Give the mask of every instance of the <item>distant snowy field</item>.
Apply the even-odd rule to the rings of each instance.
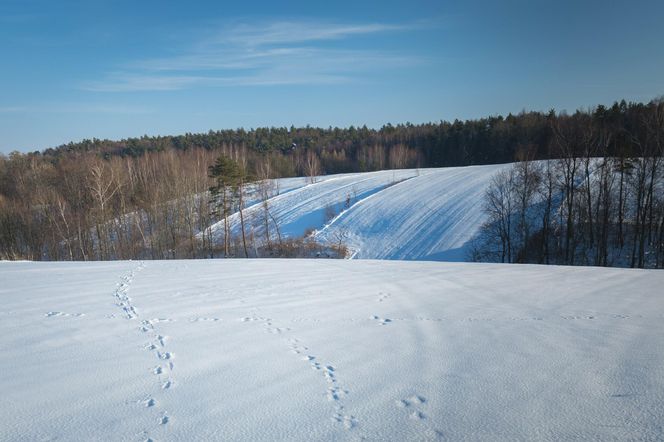
[[[664,436],[664,271],[423,262],[316,260],[201,260],[87,263],[0,263],[0,417],[0,440],[189,441],[193,440],[292,441],[331,440],[662,440]]]
[[[267,201],[269,209],[283,236],[297,237],[314,230],[317,240],[334,244],[341,242],[346,245],[354,258],[380,259],[452,261],[466,261],[468,257],[468,245],[486,219],[483,209],[484,194],[494,174],[512,165],[495,165],[421,169],[388,170],[317,177],[315,183],[308,183],[306,178],[291,178],[275,180],[280,193]],[[254,204],[245,210],[246,230],[262,236],[264,231],[264,207],[251,195],[249,201]],[[223,221],[211,226],[213,237],[222,242]],[[235,234],[239,234],[239,215],[235,214],[229,221]],[[273,242],[277,235],[271,225]],[[331,219],[325,219],[328,214],[336,215]]]

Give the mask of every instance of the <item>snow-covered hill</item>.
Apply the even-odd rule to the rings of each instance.
[[[174,261],[71,263],[0,262],[0,392],[0,440],[228,441],[395,440],[661,440],[664,417],[664,302],[662,291],[664,272],[643,270],[391,261],[295,260],[198,260]]]
[[[425,173],[387,188],[373,196],[358,202],[327,226],[317,236],[333,242],[335,238],[342,238],[357,258],[384,259],[455,261],[465,261],[467,257],[467,244],[474,236],[484,221],[483,204],[484,193],[495,173],[506,166],[492,165],[437,169],[429,170]]]
[[[348,246],[353,257],[360,258],[454,261],[464,261],[467,257],[467,244],[474,236],[485,219],[482,211],[484,193],[494,173],[510,165],[492,165],[453,168],[394,170],[320,177],[318,182],[308,185],[304,179],[290,179],[279,186],[289,190],[268,200],[268,207],[282,234],[286,236],[301,236],[307,231],[315,230],[317,240],[332,243],[341,242]],[[246,210],[247,230],[258,236],[263,236],[265,219],[262,205],[256,204]],[[223,221],[211,227],[214,234],[219,239],[223,233]],[[239,230],[239,218],[237,214],[230,219],[236,234]]]

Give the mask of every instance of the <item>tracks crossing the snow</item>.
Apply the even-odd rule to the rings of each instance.
[[[152,353],[158,362],[151,370],[151,374],[156,377],[161,389],[167,390],[173,387],[175,383],[173,374],[175,366],[174,360],[175,355],[167,349],[168,336],[160,333],[156,324],[172,321],[168,319],[161,318],[149,319],[143,319],[138,308],[134,305],[133,300],[129,293],[131,285],[137,273],[145,268],[145,264],[141,261],[138,266],[122,276],[114,292],[116,304],[122,311],[124,319],[130,321],[139,320],[138,330],[148,336],[149,340],[143,348]],[[157,410],[158,416],[156,426],[164,426],[168,424],[171,418],[168,412],[160,407],[157,399],[151,395],[147,394],[140,402],[144,407]],[[155,442],[147,428],[139,433],[148,441]]]

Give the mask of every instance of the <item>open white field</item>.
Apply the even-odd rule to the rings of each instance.
[[[0,440],[175,440],[458,440],[661,440],[664,436],[664,272],[639,270],[421,262],[318,260],[203,260],[89,263],[0,263],[0,417]]]
[[[454,261],[466,261],[468,257],[468,243],[477,233],[486,218],[483,209],[484,193],[495,173],[512,165],[498,165],[419,169],[389,170],[318,177],[314,184],[303,178],[276,179],[276,185],[282,193],[267,200],[272,219],[269,223],[273,241],[276,235],[274,223],[278,224],[281,234],[292,238],[314,229],[318,240],[335,244],[340,241],[346,245],[354,258],[379,259]],[[264,236],[264,207],[254,198],[249,198],[254,205],[245,210],[246,230]],[[220,241],[223,234],[223,221],[211,226],[213,234]],[[230,220],[234,233],[239,235],[239,214],[234,214]],[[333,219],[328,219],[329,214],[336,215]]]

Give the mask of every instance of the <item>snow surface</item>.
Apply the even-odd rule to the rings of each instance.
[[[285,236],[295,237],[304,235],[308,231],[324,227],[326,220],[326,211],[328,207],[338,213],[343,207],[347,200],[356,201],[361,200],[382,190],[396,182],[416,176],[417,170],[412,170],[395,170],[361,173],[333,175],[315,178],[317,182],[311,183],[304,182],[302,187],[297,185],[304,178],[288,179],[287,183],[282,183],[282,179],[275,180],[281,190],[284,184],[288,185],[289,192],[282,192],[278,195],[268,200],[268,206],[271,214],[278,222],[280,233]],[[247,223],[246,232],[254,231],[262,235],[264,222],[262,205],[254,201],[254,205],[244,210],[244,216]],[[223,220],[211,226],[213,237],[221,240],[223,233]],[[237,235],[239,231],[239,215],[234,213],[229,222]],[[273,232],[273,238],[277,234]],[[270,228],[275,229],[271,224]]]
[[[0,440],[244,440],[561,440],[662,440],[664,416],[664,328],[663,271],[424,262],[320,260],[199,260],[85,263],[0,263],[0,392]]]
[[[483,199],[485,191],[495,173],[512,164],[447,168],[390,170],[319,177],[316,183],[308,184],[300,179],[277,180],[279,188],[290,190],[268,200],[268,207],[283,236],[297,237],[313,230],[319,241],[335,244],[341,242],[347,246],[353,258],[380,259],[462,261],[467,260],[469,242],[477,233],[485,218],[483,211]],[[261,204],[255,204],[244,211],[248,231],[263,237],[264,227],[264,212]],[[211,227],[214,236],[220,242],[223,234],[223,220]],[[239,217],[236,213],[229,221],[235,234],[239,234]],[[272,241],[277,236],[270,221]]]
[[[318,233],[319,238],[332,242],[339,237],[352,252],[354,258],[453,261],[467,261],[468,242],[475,236],[486,218],[483,209],[484,193],[496,172],[511,165],[474,166],[436,169],[428,169],[427,173],[387,188],[381,192],[358,202]]]

